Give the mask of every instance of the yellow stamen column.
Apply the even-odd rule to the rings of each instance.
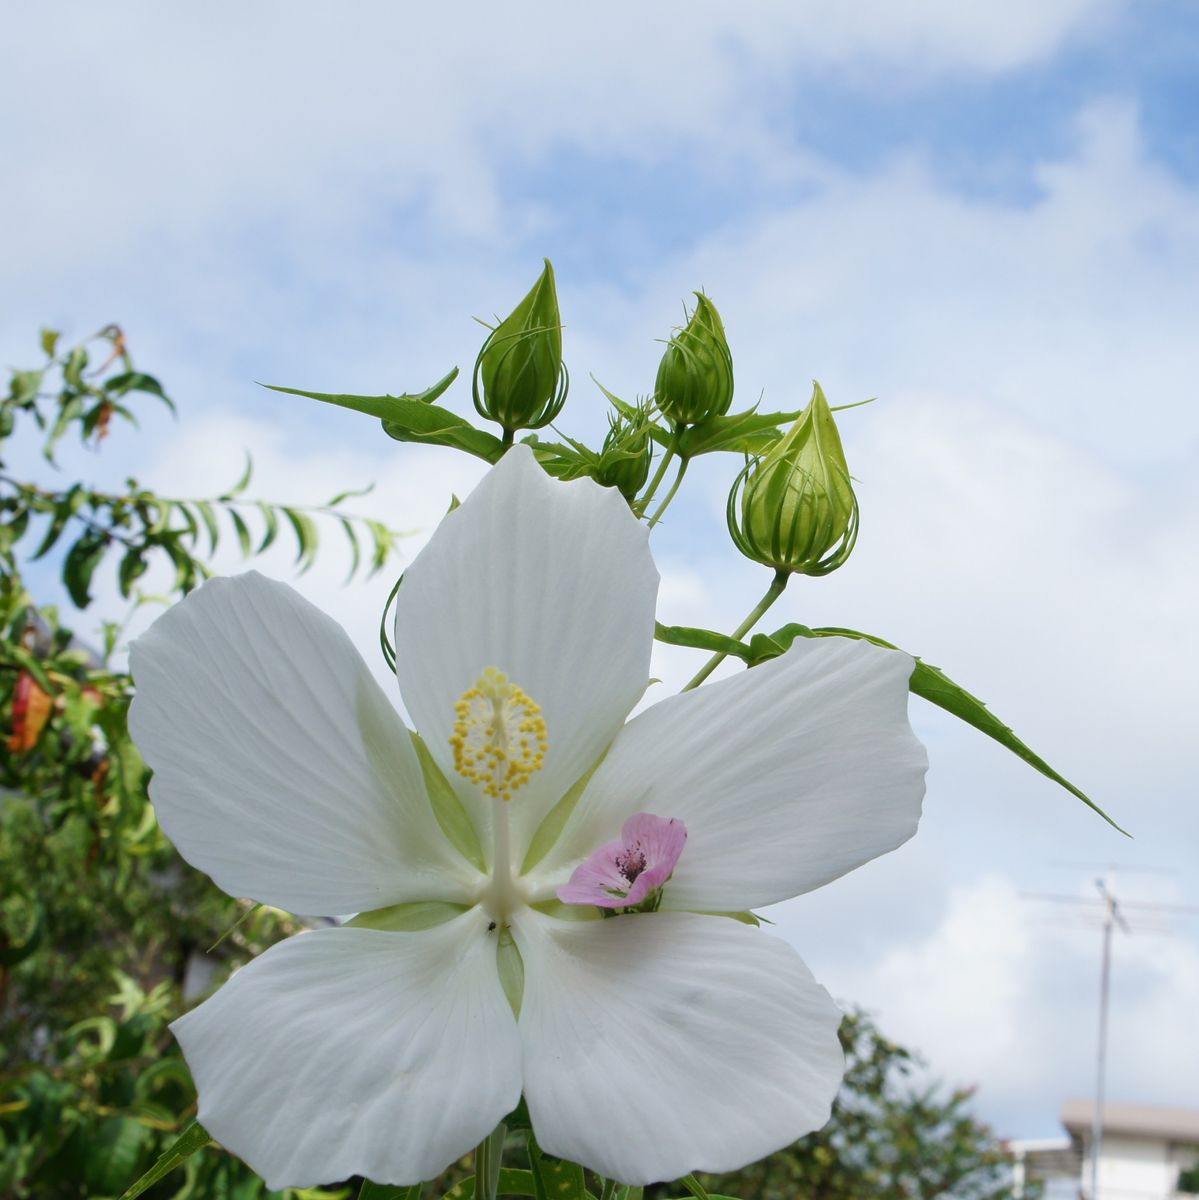
[[[513,874],[507,805],[515,791],[526,785],[530,777],[542,767],[548,747],[547,727],[536,702],[501,671],[489,666],[455,705],[455,725],[450,740],[457,772],[480,788],[491,799],[493,816],[492,880],[483,898],[498,924],[502,922],[522,899]]]

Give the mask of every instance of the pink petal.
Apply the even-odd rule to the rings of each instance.
[[[639,813],[630,817],[623,826],[621,838],[604,844],[576,869],[567,884],[558,890],[559,899],[566,903],[594,905],[607,908],[635,907],[663,885],[672,875],[686,842],[687,834],[684,824],[680,820],[662,818],[650,813]]]

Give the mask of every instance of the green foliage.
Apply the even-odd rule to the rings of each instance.
[[[98,446],[109,436],[114,415],[136,425],[134,413],[123,401],[137,391],[171,403],[156,378],[133,370],[124,335],[113,325],[91,340],[111,343],[112,351],[100,365],[88,372],[89,342],[56,356],[59,336],[51,330],[42,332],[47,359],[38,369],[12,372],[7,398],[0,399],[0,570],[15,575],[19,550],[32,562],[60,553],[62,581],[73,605],[82,610],[91,604],[93,579],[103,562],[114,561],[118,588],[123,599],[140,599],[139,582],[156,560],[173,568],[170,594],[186,593],[211,572],[207,563],[225,537],[233,536],[244,559],[263,552],[275,542],[281,527],[287,527],[294,541],[297,564],[306,571],[319,551],[321,521],[334,522],[350,547],[352,576],[365,564],[372,574],[382,567],[394,547],[396,534],[378,521],[341,512],[340,504],[362,492],[346,492],[315,508],[276,504],[246,496],[253,468],[249,457],[239,480],[220,494],[204,498],[163,498],[131,477],[122,492],[101,491],[78,481],[58,490],[9,476],[2,465],[7,440],[17,432],[18,417],[46,432],[43,453],[52,462],[54,448],[74,427],[83,444]],[[37,539],[33,552],[28,551],[29,538]],[[447,387],[453,375],[436,386]]]
[[[127,493],[103,493],[78,480],[54,491],[11,477],[0,463],[0,919],[0,1196],[17,1200],[115,1199],[148,1171],[140,1192],[147,1200],[276,1197],[243,1163],[207,1142],[194,1123],[195,1089],[166,1026],[185,1008],[184,981],[200,962],[214,969],[212,983],[300,926],[289,914],[229,898],[181,859],[159,829],[146,793],[146,769],[125,728],[132,681],[107,661],[122,635],[117,625],[105,624],[102,648],[81,644],[55,607],[36,603],[24,580],[28,562],[53,562],[76,609],[89,608],[95,570],[112,556],[122,594],[138,599],[137,582],[157,558],[175,566],[168,599],[178,597],[210,571],[206,561],[231,532],[246,555],[261,553],[289,528],[302,567],[318,554],[317,522],[331,520],[362,545],[354,564],[380,569],[397,536],[380,524],[340,512],[346,493],[314,511],[245,498],[251,470],[221,494],[202,500],[166,499],[130,481]],[[111,433],[111,417],[134,420],[124,402],[136,393],[165,401],[161,384],[132,367],[123,335],[113,326],[95,338],[112,352],[93,369],[91,343],[60,352],[57,333],[42,333],[43,367],[14,373],[0,408],[0,460],[22,420],[45,434],[45,457],[69,434],[95,446]],[[349,1196],[349,1192],[290,1191],[290,1197]]]
[[[969,1114],[970,1089],[943,1090],[940,1085],[919,1079],[921,1064],[911,1053],[883,1037],[865,1014],[848,1014],[840,1033],[847,1058],[847,1072],[829,1123],[821,1130],[736,1174],[699,1177],[700,1190],[688,1187],[699,1200],[704,1189],[712,1200],[720,1193],[748,1200],[863,1200],[935,1200],[1008,1200],[1012,1195],[1008,1158],[992,1132]],[[647,1200],[677,1195],[677,1185],[660,1185],[646,1189]],[[1025,1185],[1025,1198],[1036,1200],[1036,1185]]]

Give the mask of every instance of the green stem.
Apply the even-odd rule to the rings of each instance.
[[[660,460],[657,470],[638,503],[643,514],[656,492],[674,455],[674,447],[670,445]]]
[[[689,460],[685,458],[681,458],[678,472],[667,494],[653,516],[649,519],[648,526],[651,529],[656,525],[677,493],[681,484],[687,468]]]
[[[476,1151],[475,1162],[475,1200],[496,1200],[498,1189],[506,1128],[505,1124],[501,1122],[492,1133],[480,1143]]]
[[[762,598],[741,624],[730,636],[735,640],[739,640],[754,627],[765,613],[781,595],[790,578],[790,573],[782,569],[778,569],[769,587]],[[685,691],[693,689],[703,683],[727,656],[727,652],[717,652],[680,691]]]
[[[604,1178],[600,1200],[614,1200],[618,1185],[614,1179]]]
[[[511,429],[504,427],[502,432],[501,443],[505,450],[514,443],[514,439],[515,429]]]

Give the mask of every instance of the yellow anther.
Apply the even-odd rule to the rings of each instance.
[[[543,765],[548,746],[547,728],[539,706],[503,672],[489,666],[455,704],[455,725],[449,741],[453,748],[455,769],[493,798],[508,800]]]

